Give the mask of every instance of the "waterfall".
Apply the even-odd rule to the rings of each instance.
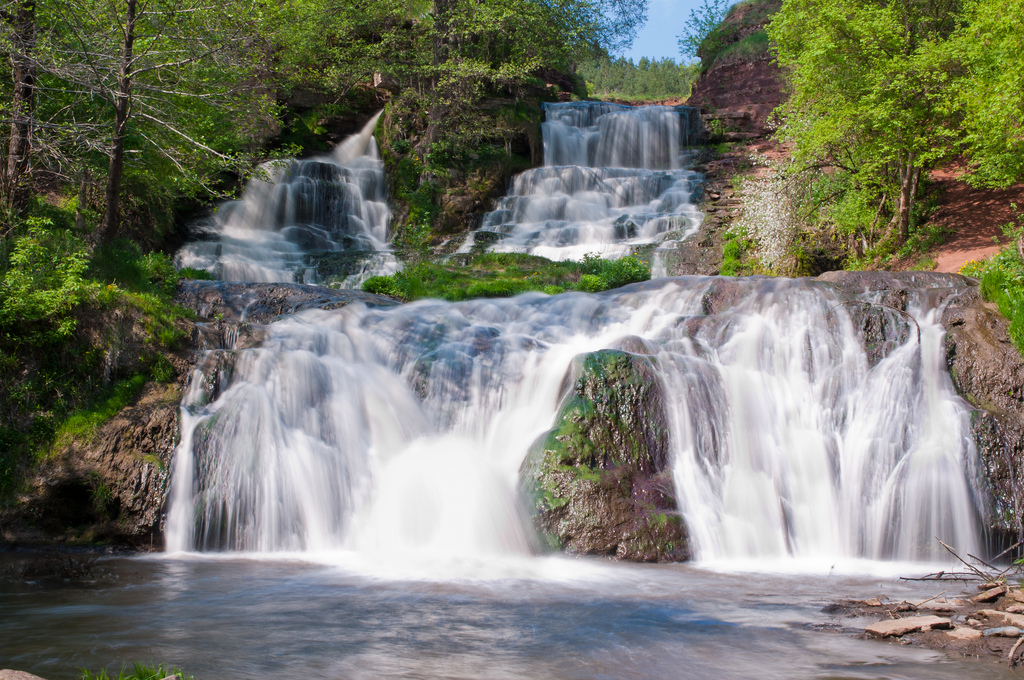
[[[386,201],[384,165],[379,156],[373,132],[380,114],[376,115],[356,134],[343,141],[330,155],[298,160],[271,161],[262,165],[258,176],[247,183],[242,199],[223,204],[201,231],[204,239],[186,244],[175,256],[176,266],[205,269],[222,281],[325,283],[346,288],[358,288],[368,276],[397,272],[398,266],[386,243],[390,213]],[[333,255],[344,260],[343,274],[330,281],[318,281],[315,268],[310,267],[310,254],[320,259]]]
[[[544,104],[546,120],[542,125],[545,166],[517,174],[508,195],[502,199],[462,249],[467,252],[475,245],[488,244],[490,250],[500,252],[525,252],[557,260],[578,259],[591,252],[610,258],[630,254],[635,247],[661,241],[671,235],[680,239],[698,229],[702,217],[692,202],[701,178],[697,173],[685,169],[688,140],[696,125],[696,108],[653,106],[635,107],[597,102]]]
[[[309,310],[270,324],[262,347],[208,351],[183,401],[182,440],[175,457],[166,535],[169,550],[309,551],[334,549],[453,555],[525,555],[535,549],[532,531],[517,494],[519,469],[532,443],[553,425],[571,361],[580,353],[621,346],[625,338],[639,336],[650,349],[665,392],[677,498],[698,558],[839,557],[929,560],[943,557],[934,536],[970,552],[978,549],[978,494],[968,480],[976,457],[965,403],[957,396],[944,367],[943,332],[932,297],[912,294],[907,313],[880,305],[872,294],[852,295],[822,281],[685,277],[651,281],[596,295],[573,293],[451,303],[430,300],[381,310],[357,304],[331,311]],[[856,330],[865,314],[880,314],[889,330],[883,339],[864,340]]]

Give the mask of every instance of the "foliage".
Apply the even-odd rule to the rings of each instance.
[[[449,263],[418,263],[390,276],[371,277],[363,285],[363,291],[409,300],[425,298],[437,298],[454,301],[483,297],[508,297],[531,291],[556,294],[570,290],[586,292],[598,292],[649,279],[651,271],[635,257],[629,256],[615,260],[604,260],[594,255],[587,255],[582,262],[555,262],[531,255],[512,253],[488,253],[471,258],[464,265]]]
[[[579,65],[578,74],[586,80],[588,95],[604,99],[615,99],[631,101],[656,100],[688,96],[696,74],[695,67],[676,63],[673,59],[650,60],[642,57],[637,65],[629,58],[609,58],[605,56],[598,60],[585,62]]]
[[[163,680],[170,677],[176,677],[182,680],[194,680],[193,676],[186,676],[180,668],[167,668],[162,664],[151,666],[135,663],[130,671],[123,667],[116,676],[109,676],[106,669],[102,669],[97,673],[92,673],[86,669],[82,669],[81,680]]]
[[[794,258],[797,240],[804,226],[801,211],[805,187],[802,181],[806,178],[792,169],[790,165],[768,163],[765,174],[744,180],[742,192],[745,204],[744,214],[737,224],[737,231],[746,235],[754,245],[754,251],[762,267],[769,272],[785,275],[794,273],[796,269]]]
[[[988,301],[993,302],[997,305],[1001,314],[1010,320],[1009,333],[1010,338],[1021,352],[1024,353],[1024,264],[1016,247],[1012,246],[1004,249],[990,259],[980,262],[969,262],[961,268],[960,273],[980,279],[982,297]]]
[[[53,222],[67,223],[59,210],[41,210],[50,217],[31,216],[16,225],[16,235],[0,242],[10,246],[9,257],[0,258],[0,452],[0,494],[14,490],[19,473],[36,456],[59,448],[75,437],[88,436],[104,421],[132,400],[145,380],[173,381],[176,372],[164,353],[174,350],[184,335],[180,323],[187,313],[170,300],[180,278],[166,255],[146,252],[129,241],[118,241],[90,252],[82,241]]]
[[[909,238],[921,176],[949,156],[955,134],[949,118],[946,97],[950,74],[937,55],[957,24],[957,3],[928,0],[787,0],[767,29],[782,67],[787,70],[793,95],[782,108],[784,123],[780,136],[793,144],[795,161],[804,168],[833,168],[845,175],[846,190],[856,193],[856,211],[867,215],[866,206],[879,202],[889,217],[885,224],[900,245]],[[863,223],[857,236],[864,240]]]
[[[82,277],[89,263],[84,244],[67,230],[51,230],[52,222],[44,218],[29,220],[28,234],[14,239],[13,249],[0,282],[0,335],[10,343],[35,343],[43,341],[59,341],[74,332],[76,321],[70,312],[96,289],[96,285]]]
[[[232,0],[212,4],[193,0],[158,0],[111,3],[94,0],[39,0],[34,3],[33,41],[18,40],[17,26],[4,22],[0,27],[0,42],[11,47],[18,58],[29,61],[40,84],[34,88],[32,139],[33,163],[61,178],[87,187],[105,170],[104,222],[107,236],[114,234],[122,211],[133,208],[119,204],[122,183],[142,185],[130,195],[144,195],[156,187],[156,193],[193,194],[210,190],[222,167],[242,168],[242,148],[265,134],[265,124],[273,105],[265,93],[254,92],[246,83],[260,59],[262,0]]]
[[[958,76],[950,83],[949,113],[959,119],[962,132],[957,148],[966,154],[975,167],[967,179],[976,185],[1005,186],[1024,178],[1024,134],[1020,122],[1024,117],[1024,90],[1020,87],[1024,79],[1024,0],[965,0],[962,23],[942,49],[938,59],[946,70]]]
[[[678,43],[681,55],[685,58],[692,60],[698,60],[701,46],[720,25],[726,17],[734,0],[704,0],[699,7],[690,10],[689,16],[684,24],[685,28],[683,33],[678,36]]]

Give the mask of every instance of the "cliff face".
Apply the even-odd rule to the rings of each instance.
[[[771,17],[781,6],[781,0],[748,0],[733,7],[721,25],[707,37],[698,52],[702,63],[702,71],[686,104],[702,108],[713,141],[734,141],[763,136],[767,133],[767,125],[771,112],[785,100],[784,83],[779,69],[770,55],[765,29]]]

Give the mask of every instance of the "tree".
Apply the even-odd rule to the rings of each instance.
[[[796,159],[806,167],[831,167],[850,174],[855,186],[865,188],[893,207],[890,225],[901,243],[907,239],[921,174],[949,155],[956,132],[946,104],[950,75],[936,58],[937,49],[957,28],[958,0],[786,0],[768,28],[780,65],[787,71],[793,94],[782,110],[784,125],[782,136],[794,143]]]
[[[681,55],[688,60],[695,60],[699,58],[698,50],[704,41],[725,19],[734,0],[704,0],[699,7],[690,10],[690,14],[684,25],[684,32],[678,36],[678,43]]]
[[[12,92],[10,113],[11,129],[7,150],[7,163],[0,171],[0,190],[7,205],[16,211],[22,210],[27,199],[23,178],[28,170],[35,97],[35,70],[32,58],[36,41],[35,0],[19,0],[13,3],[7,3],[0,13],[4,26],[0,39],[5,45],[11,65],[12,81]]]
[[[1024,0],[971,0],[965,3],[963,15],[964,21],[937,56],[937,60],[945,59],[943,66],[946,71],[957,76],[952,82],[948,113],[960,119],[962,134],[958,138],[958,147],[972,162],[972,171],[968,179],[975,184],[991,186],[1005,186],[1024,178],[1024,86]]]
[[[55,148],[63,144],[102,151],[107,158],[103,218],[95,240],[108,243],[119,234],[122,187],[126,165],[141,167],[166,160],[172,168],[161,179],[177,183],[179,191],[205,183],[205,177],[223,165],[233,163],[241,141],[268,109],[268,93],[259,89],[254,77],[266,54],[258,22],[264,9],[258,0],[230,0],[214,3],[196,0],[36,0],[40,32],[32,53],[20,49],[19,56],[30,60],[39,76],[50,80],[47,95],[62,102],[48,130]]]

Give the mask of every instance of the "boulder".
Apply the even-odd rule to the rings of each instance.
[[[568,388],[552,430],[537,440],[521,471],[521,480],[533,511],[536,528],[550,548],[562,549],[575,554],[602,555],[630,561],[675,561],[689,559],[686,531],[678,511],[669,464],[668,428],[663,392],[651,358],[619,350],[604,350],[577,357],[567,379]]]
[[[38,676],[22,671],[7,669],[2,669],[0,672],[0,680],[44,680]]]

